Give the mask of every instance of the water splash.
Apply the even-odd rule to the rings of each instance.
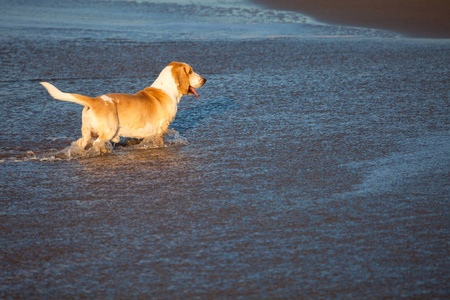
[[[124,138],[126,139],[121,138],[121,141],[117,144],[115,144],[115,148],[125,150],[135,150],[163,148],[173,146],[187,145],[187,139],[181,136],[179,132],[170,128],[167,133],[162,137],[150,137],[142,139],[136,139]]]
[[[56,149],[42,150],[25,150],[21,149],[14,151],[0,151],[0,163],[11,162],[16,162],[39,161],[44,162],[84,159],[95,157],[102,155],[111,154],[121,151],[127,151],[146,150],[187,145],[188,141],[177,131],[170,128],[164,137],[150,137],[142,139],[121,138],[120,142],[116,144],[106,143],[105,148],[101,149],[93,146],[86,149],[79,147],[74,140],[68,147],[61,150]]]

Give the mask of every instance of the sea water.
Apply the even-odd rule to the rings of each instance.
[[[391,32],[320,24],[298,13],[272,10],[244,1],[0,1],[0,124],[1,258],[0,297],[43,298],[81,297],[106,298],[320,298],[446,297],[449,293],[449,203],[449,81],[450,45],[447,40],[418,40],[402,38]],[[78,148],[74,142],[81,137],[81,105],[54,100],[38,83],[47,80],[63,91],[93,96],[116,92],[134,93],[150,85],[164,67],[172,61],[185,61],[209,81],[197,91],[201,97],[184,96],[163,145],[154,141],[123,140],[106,154]]]

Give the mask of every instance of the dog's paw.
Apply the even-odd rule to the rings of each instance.
[[[112,151],[113,149],[113,147],[110,141],[97,139],[93,144],[92,148],[99,152],[101,154],[107,153]]]

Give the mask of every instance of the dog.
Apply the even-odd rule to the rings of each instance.
[[[202,87],[207,80],[193,71],[192,67],[187,64],[178,62],[173,62],[166,66],[162,71],[152,85],[135,94],[116,93],[103,95],[93,98],[81,95],[62,92],[50,83],[44,82],[39,83],[44,86],[52,97],[58,100],[73,102],[84,106],[82,114],[82,137],[75,143],[84,150],[92,142],[92,146],[104,150],[106,145],[111,141],[115,143],[120,142],[120,137],[141,139],[151,137],[162,137],[175,117],[180,100],[183,95],[194,95],[199,97],[195,89]]]

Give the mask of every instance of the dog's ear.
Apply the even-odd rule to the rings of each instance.
[[[181,94],[186,95],[189,93],[189,87],[190,85],[188,72],[185,65],[180,63],[174,63],[173,66],[172,72],[175,82],[176,83]]]

